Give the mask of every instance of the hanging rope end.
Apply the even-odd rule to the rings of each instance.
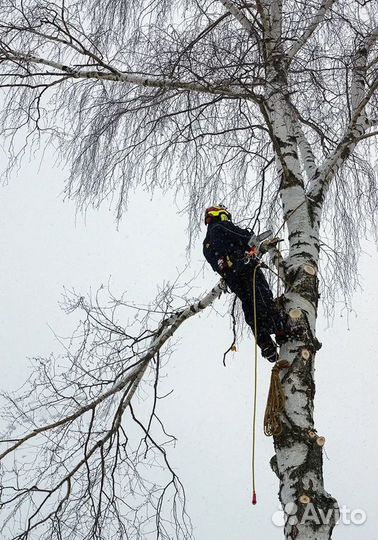
[[[252,496],[252,505],[256,505],[257,503],[257,498],[255,490],[254,489]]]

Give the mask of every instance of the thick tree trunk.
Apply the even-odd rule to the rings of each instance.
[[[280,482],[279,497],[286,514],[285,529],[285,538],[289,540],[329,540],[339,515],[337,501],[325,491],[323,477],[323,448],[324,440],[317,435],[313,420],[315,388],[314,377],[315,354],[320,345],[316,338],[316,325],[318,298],[319,219],[314,219],[315,203],[308,198],[304,185],[303,174],[298,151],[303,149],[298,133],[287,87],[284,58],[277,57],[267,71],[267,77],[270,82],[266,97],[267,107],[264,112],[270,126],[273,143],[275,148],[277,167],[281,180],[280,194],[289,237],[289,256],[282,263],[285,282],[285,292],[281,299],[281,307],[287,316],[292,336],[289,342],[282,346],[279,356],[289,362],[290,367],[281,371],[281,378],[287,400],[282,418],[283,432],[274,438],[275,455],[271,460],[271,465]],[[314,170],[313,164],[304,164],[305,171]],[[312,161],[312,154],[305,157]]]
[[[283,262],[285,281],[285,293],[281,300],[282,309],[286,314],[293,339],[281,347],[280,356],[290,362],[290,367],[281,372],[281,379],[287,399],[282,419],[283,430],[281,434],[273,439],[276,454],[271,461],[272,468],[280,480],[279,497],[286,514],[285,531],[285,538],[292,540],[329,540],[339,516],[337,501],[324,489],[323,470],[323,452],[324,438],[318,436],[314,424],[314,400],[315,392],[314,371],[315,355],[320,346],[316,336],[316,326],[318,295],[317,267],[318,263],[318,229],[311,226],[310,202],[306,201],[288,221],[290,249],[288,258]]]
[[[281,358],[288,360],[291,367],[282,372],[282,383],[287,397],[285,410],[282,419],[283,429],[281,434],[273,439],[276,454],[271,461],[272,468],[280,480],[279,497],[286,514],[285,538],[295,540],[327,540],[331,538],[332,531],[338,518],[338,506],[336,500],[325,491],[323,477],[323,449],[324,439],[317,434],[313,418],[315,389],[314,376],[315,353],[319,346],[315,336],[315,326],[309,322],[308,312],[303,306],[309,302],[309,298],[317,295],[317,277],[299,269],[289,293],[290,299],[285,298],[290,326],[297,335],[296,339],[290,341],[281,348]],[[293,308],[296,304],[300,307],[300,311]],[[296,320],[289,315],[299,316]]]

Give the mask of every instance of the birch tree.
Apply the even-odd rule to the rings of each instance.
[[[4,0],[0,17],[0,79],[5,104],[1,116],[3,142],[9,155],[8,176],[27,151],[53,144],[61,160],[71,168],[66,187],[66,196],[75,198],[80,208],[98,205],[111,195],[118,220],[127,207],[129,191],[139,184],[152,191],[171,189],[184,199],[189,218],[190,238],[197,236],[204,206],[223,200],[240,215],[248,214],[255,229],[267,225],[282,225],[286,230],[287,252],[273,257],[284,286],[280,307],[286,314],[294,335],[279,353],[290,365],[280,372],[286,398],[281,434],[274,437],[274,455],[270,462],[279,482],[279,498],[283,506],[296,503],[300,518],[310,501],[318,512],[331,517],[325,522],[286,520],[285,537],[293,540],[330,539],[337,517],[337,502],[325,489],[322,468],[323,458],[314,423],[314,361],[320,345],[315,335],[320,295],[329,307],[341,290],[347,300],[356,285],[361,236],[374,229],[377,204],[376,143],[378,115],[378,19],[375,0],[256,0],[251,2],[228,0],[171,2],[98,0],[56,1]],[[129,373],[104,392],[123,391],[113,423],[104,436],[104,442],[120,433],[122,413],[131,408],[131,399],[160,343],[163,327],[172,325],[171,313],[152,336],[152,342]],[[71,500],[70,478],[64,480],[68,487],[51,517],[54,535],[59,538],[60,526],[70,526],[62,517]],[[40,425],[9,444],[3,455],[17,450],[23,443],[47,429]],[[88,459],[103,447],[98,441],[84,451]],[[85,411],[96,410],[98,397],[84,405]],[[213,292],[200,307],[204,307],[217,295]],[[68,426],[76,413],[70,410]]]

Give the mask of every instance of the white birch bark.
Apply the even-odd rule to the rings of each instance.
[[[275,454],[271,461],[272,468],[279,478],[280,483],[279,498],[284,508],[296,506],[295,520],[287,518],[285,528],[285,538],[293,540],[329,540],[338,515],[337,502],[325,491],[322,470],[322,448],[308,435],[315,430],[313,417],[314,379],[314,360],[317,347],[316,328],[318,290],[317,270],[319,254],[319,229],[313,225],[311,214],[313,204],[306,194],[303,169],[311,180],[317,170],[314,156],[291,106],[287,80],[287,71],[290,60],[280,46],[281,27],[279,2],[262,2],[264,9],[270,16],[269,35],[264,37],[267,47],[267,66],[266,115],[271,131],[281,183],[280,193],[284,217],[288,230],[289,254],[284,263],[285,280],[284,309],[287,315],[293,338],[281,348],[280,357],[290,362],[290,368],[283,372],[282,382],[287,400],[282,420],[283,424],[282,434],[274,438]],[[329,524],[319,524],[307,519],[301,522],[307,506],[302,501],[313,503],[316,512],[330,515]],[[291,54],[295,55],[305,37],[301,37],[292,49]],[[311,22],[307,33],[314,32],[318,18]],[[293,319],[289,316],[293,309],[302,316],[298,319]],[[305,267],[313,269],[313,275],[306,272]]]
[[[215,81],[211,84],[200,84],[196,82],[187,82],[174,80],[168,77],[158,77],[141,75],[119,71],[110,66],[108,71],[91,70],[83,68],[78,68],[46,58],[34,56],[29,54],[25,55],[17,51],[12,51],[7,54],[7,59],[19,63],[27,65],[29,64],[47,66],[55,71],[45,74],[54,77],[58,77],[78,79],[93,79],[101,81],[110,81],[124,83],[139,87],[196,92],[214,95],[223,95],[233,98],[244,98],[251,99],[251,93],[245,91],[240,87],[234,86],[229,86],[222,81],[218,85]]]

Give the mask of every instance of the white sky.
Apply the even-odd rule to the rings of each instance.
[[[2,366],[0,388],[8,390],[18,387],[29,374],[30,357],[60,351],[49,325],[60,335],[71,334],[73,322],[59,310],[58,303],[64,286],[85,293],[107,283],[110,275],[113,293],[128,291],[128,298],[145,304],[155,296],[156,284],[174,277],[186,264],[186,218],[178,214],[169,197],[158,197],[158,204],[141,193],[131,199],[130,211],[117,230],[111,213],[105,205],[98,211],[88,211],[87,217],[76,216],[74,203],[62,201],[63,174],[45,164],[39,172],[34,165],[25,166],[17,178],[0,191],[1,306],[0,335]],[[261,427],[271,366],[262,358],[259,369],[257,485],[259,502],[254,508],[250,503],[250,462],[253,341],[247,335],[226,369],[222,365],[222,356],[231,339],[228,316],[219,316],[212,310],[185,323],[179,334],[181,339],[167,367],[163,387],[175,390],[161,405],[161,415],[166,421],[167,429],[178,437],[177,447],[170,450],[170,460],[178,471],[187,490],[188,508],[194,525],[196,540],[277,540],[283,537],[282,529],[272,525],[271,516],[278,508],[278,482],[267,463],[273,454],[272,441],[264,436]],[[377,253],[371,243],[361,262],[361,278],[365,293],[357,292],[354,301],[355,312],[349,318],[349,331],[346,318],[337,314],[332,328],[328,328],[325,320],[319,319],[318,333],[323,346],[316,359],[316,415],[318,432],[326,437],[325,486],[341,503],[351,509],[363,509],[367,515],[366,524],[359,526],[339,526],[334,533],[334,540],[376,540],[378,536],[377,511],[377,390],[378,310]],[[203,279],[199,279],[199,293],[204,292],[218,281],[211,268],[206,268]],[[192,252],[191,270],[198,270],[203,263],[201,243]]]

